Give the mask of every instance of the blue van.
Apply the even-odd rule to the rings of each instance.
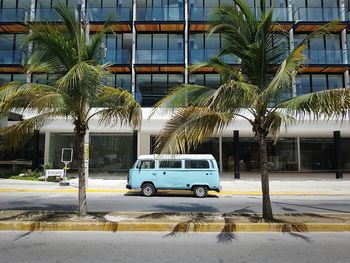
[[[196,197],[202,198],[206,197],[209,190],[213,190],[219,192],[221,189],[217,163],[214,157],[208,154],[185,154],[181,155],[141,155],[130,170],[126,187],[128,189],[132,189],[141,190],[142,195],[149,197],[154,195],[157,190],[191,190]]]

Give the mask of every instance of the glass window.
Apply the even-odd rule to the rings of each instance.
[[[205,85],[204,79],[204,75],[202,74],[191,74],[189,80],[190,83],[193,84],[203,86]]]
[[[130,91],[131,91],[131,75],[129,74],[116,74],[115,77],[116,77],[116,81],[115,82],[117,87]]]
[[[311,90],[310,77],[309,75],[298,75],[296,78],[296,91],[298,96],[310,93]]]
[[[35,83],[46,84],[48,83],[47,74],[33,74],[32,77],[32,82]]]
[[[137,37],[137,48],[143,50],[141,49],[149,50],[151,49],[152,37],[152,35],[148,34],[138,34]]]
[[[159,168],[164,168],[177,169],[181,168],[181,161],[179,160],[163,160],[165,161],[160,161],[159,164]]]
[[[341,75],[328,75],[328,88],[331,89],[342,88],[344,87],[343,80],[343,76]]]
[[[154,169],[155,167],[155,161],[151,160],[143,160],[139,161],[136,167],[138,169]]]
[[[294,45],[295,49],[305,38],[306,36],[307,38],[307,34],[295,34],[293,38]]]
[[[90,133],[90,160],[89,164],[92,171],[127,171],[132,165],[134,161],[133,158],[133,136],[130,134],[107,134],[109,133],[98,134]]]
[[[340,44],[340,35],[338,34],[332,34],[328,36],[326,36],[325,40],[326,38],[326,49],[334,50],[338,50],[341,49]]]
[[[185,163],[185,168],[198,169],[208,169],[209,167],[209,162],[206,160],[186,160]]]
[[[314,74],[316,75],[312,75],[312,91],[315,92],[325,90],[327,89],[327,82],[326,75],[318,75]]]
[[[6,83],[11,81],[11,74],[0,74],[0,85],[2,85]]]
[[[165,34],[153,34],[153,49],[162,50],[168,49],[167,48],[167,35]]]
[[[209,36],[207,33],[205,36],[205,49],[208,50],[219,50],[220,48],[220,35],[218,34],[212,34],[209,38]]]
[[[13,81],[27,82],[27,75],[25,74],[13,74]]]
[[[312,139],[300,138],[300,143],[301,167],[303,171],[328,171],[333,170],[335,166],[334,151],[334,143],[332,139],[326,138]]]
[[[220,75],[218,74],[207,74],[206,77],[206,86],[211,87],[216,87],[220,86]]]
[[[183,37],[182,35],[174,34],[169,34],[169,50],[183,50]]]
[[[310,49],[318,50],[322,50],[325,49],[325,45],[324,38],[322,37],[320,38],[313,38],[309,40],[310,44]]]

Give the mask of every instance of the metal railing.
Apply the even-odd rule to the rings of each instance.
[[[308,49],[304,51],[304,54],[310,59],[305,63],[308,64],[348,64],[348,61],[345,60],[349,53],[345,50],[339,50],[341,49],[335,50],[318,50]]]
[[[34,16],[34,20],[31,21],[35,22],[61,22],[62,20],[61,16],[58,13],[54,8],[37,8],[39,9],[35,9]]]
[[[137,8],[137,20],[140,21],[180,21],[184,20],[184,9],[180,7],[148,7],[144,8]]]
[[[4,23],[5,22],[25,22],[27,21],[29,17],[28,12],[24,9],[18,8],[1,8],[0,11],[0,22]]]
[[[136,49],[136,63],[139,64],[183,64],[184,62],[184,51],[182,50],[157,49],[149,50],[142,50],[138,49],[137,51]]]
[[[0,64],[9,65],[16,65],[23,64],[25,60],[25,53],[21,51],[17,50],[0,50]]]
[[[192,63],[196,63],[200,62],[207,61],[211,58],[217,56],[220,51],[218,50],[197,49],[191,49],[189,53],[189,62]],[[225,55],[220,57],[221,60],[229,64],[240,64],[239,59],[230,55]]]
[[[130,50],[126,49],[122,49],[110,50],[108,49],[106,53],[106,57],[103,60],[104,63],[111,63],[112,65],[117,64],[129,64],[131,63],[131,59]]]
[[[294,15],[294,21],[309,21],[313,22],[328,21],[336,20],[337,19],[341,21],[344,21],[345,15],[345,10],[344,8],[334,7],[300,7],[302,8],[297,8],[294,12],[293,17]]]
[[[97,8],[87,8],[87,16],[89,21],[92,22],[104,22],[108,20],[111,21],[119,21],[126,22],[131,21],[132,16],[131,13],[131,9],[127,7],[109,8],[101,8],[95,7]]]

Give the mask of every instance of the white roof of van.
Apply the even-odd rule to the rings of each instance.
[[[211,160],[215,159],[213,155],[209,154],[176,154],[178,155],[165,154],[161,155],[155,154],[153,155],[141,155],[137,158],[140,160],[143,160],[148,159],[146,160],[152,159],[150,160],[157,159],[185,159],[198,160],[200,159]]]

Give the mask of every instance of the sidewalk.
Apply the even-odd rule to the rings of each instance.
[[[283,179],[279,178],[274,178],[270,179],[270,191],[271,195],[350,195],[350,179],[338,180],[329,178],[315,179],[289,177],[289,181],[284,175]],[[6,179],[0,179],[0,193],[3,192],[76,192],[78,187],[78,179],[73,179],[69,180],[71,186],[61,186],[57,183],[14,180]],[[219,195],[261,195],[261,187],[260,178],[255,179],[226,180],[222,181],[221,180],[222,190]],[[88,183],[87,192],[94,193],[125,193],[129,191],[125,187],[126,183],[125,179],[114,180],[104,179],[89,179]]]

